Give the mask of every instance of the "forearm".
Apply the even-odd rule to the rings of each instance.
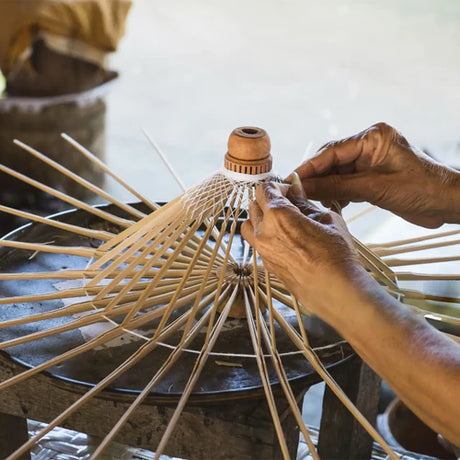
[[[328,314],[326,320],[341,333],[363,359],[380,375],[385,379],[406,404],[422,419],[434,429],[455,444],[460,445],[460,410],[456,402],[460,401],[460,346],[443,335],[414,314],[405,306],[395,300],[365,274],[350,291],[347,283],[335,287],[342,290],[342,305],[336,310],[337,314]]]

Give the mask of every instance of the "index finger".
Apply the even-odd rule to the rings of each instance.
[[[361,156],[363,148],[363,138],[361,134],[339,141],[329,143],[319,150],[317,156],[303,163],[295,170],[299,176],[301,180],[311,177],[322,175],[327,173],[337,166],[345,165],[353,162]]]
[[[288,185],[272,182],[266,182],[268,183],[259,184],[256,188],[255,196],[256,200],[260,207],[263,213],[270,207],[289,206],[293,206],[291,202],[286,198],[287,190],[288,192],[289,187]]]

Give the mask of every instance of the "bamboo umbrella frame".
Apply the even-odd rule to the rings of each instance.
[[[0,211],[76,236],[82,241],[86,239],[99,241],[99,246],[66,246],[54,241],[25,241],[2,239],[0,245],[11,250],[65,255],[87,261],[86,268],[55,271],[0,273],[0,282],[41,281],[63,281],[72,285],[62,290],[0,297],[0,305],[43,303],[61,301],[63,306],[49,308],[40,313],[26,314],[0,322],[0,330],[23,325],[38,324],[34,332],[2,341],[0,349],[6,349],[98,323],[105,323],[111,327],[81,344],[42,363],[0,382],[0,392],[37,374],[127,334],[141,340],[141,345],[126,360],[88,391],[8,458],[17,459],[54,428],[60,424],[158,347],[169,350],[168,356],[94,452],[91,458],[99,458],[148,395],[185,353],[196,356],[195,364],[155,453],[157,459],[164,452],[209,357],[243,357],[255,360],[283,457],[290,458],[269,373],[270,362],[282,392],[315,460],[319,457],[301,413],[282,361],[283,356],[302,354],[345,406],[392,459],[398,458],[382,437],[352,404],[331,376],[318,355],[337,344],[313,349],[303,322],[304,316],[310,314],[278,279],[266,271],[260,258],[244,241],[242,259],[237,259],[234,250],[238,246],[237,229],[257,184],[275,178],[270,174],[271,160],[268,135],[257,127],[235,129],[230,138],[224,169],[188,191],[150,135],[146,135],[184,193],[166,205],[160,206],[139,193],[84,147],[64,133],[62,137],[86,158],[143,203],[148,213],[121,201],[28,145],[16,140],[15,144],[23,150],[106,201],[111,206],[102,208],[92,206],[1,164],[0,170],[69,204],[97,219],[110,223],[109,230],[97,229],[0,205]],[[458,250],[460,230],[456,229],[423,236],[368,246],[353,238],[362,264],[387,291],[409,305],[416,313],[428,318],[435,315],[438,321],[460,327],[459,317],[432,311],[432,303],[460,306],[459,297],[428,294],[419,289],[402,287],[401,281],[460,281],[460,274],[444,273],[430,274],[408,271],[397,271],[397,267],[459,261],[460,255],[421,257],[414,259],[400,259],[395,256],[448,247]],[[246,353],[233,354],[213,351],[227,319],[233,315],[237,297],[241,299],[252,348]],[[281,353],[277,346],[280,332],[290,340],[292,350]],[[277,305],[287,306],[295,312],[296,328],[286,319]],[[374,206],[370,206],[347,220],[351,222],[373,211]],[[205,337],[198,348],[190,346],[202,331]],[[47,326],[46,320],[68,319],[56,326]],[[140,328],[155,323],[154,332],[146,333]],[[177,344],[166,341],[181,331]]]

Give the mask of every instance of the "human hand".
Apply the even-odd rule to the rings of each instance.
[[[356,135],[340,141],[330,142],[320,149],[316,157],[305,162],[296,169],[308,197],[329,204],[333,201],[338,201],[343,207],[351,201],[357,202],[366,201],[390,211],[413,223],[430,228],[435,228],[447,222],[460,222],[460,175],[454,170],[437,163],[422,152],[417,151],[396,129],[384,123],[378,123]]]
[[[251,203],[249,210],[249,220],[243,223],[241,231],[243,236],[260,255],[267,270],[276,275],[307,309],[317,314],[333,326],[343,312],[340,311],[345,296],[356,288],[356,284],[363,276],[368,277],[366,272],[360,266],[357,253],[354,248],[351,237],[341,216],[332,211],[322,211],[306,199],[299,181],[298,183],[290,186],[274,183],[267,183],[258,186],[256,190],[256,200]]]

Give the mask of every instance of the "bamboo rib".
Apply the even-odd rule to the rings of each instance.
[[[59,221],[54,220],[48,217],[42,217],[31,213],[0,205],[0,211],[40,223],[76,234],[90,238],[98,239],[104,241],[109,239],[115,234],[105,231],[95,230]]]
[[[54,169],[77,183],[83,187],[115,205],[124,211],[139,219],[145,217],[145,213],[138,210],[127,204],[121,202],[105,191],[104,190],[78,175],[30,146],[16,139],[13,142],[23,150],[30,154],[41,161],[47,164]]]
[[[228,240],[227,249],[226,247],[224,262],[221,268],[221,272],[218,281],[218,286],[216,292],[216,300],[222,288],[224,280],[225,273],[229,259],[229,256],[233,242],[236,231],[236,226],[239,210],[241,206],[241,198],[238,204],[238,210],[232,223]],[[207,345],[210,339],[211,329],[209,326],[206,332],[204,344]],[[211,313],[210,325],[214,323],[215,315],[217,314],[217,310],[213,310]]]
[[[14,460],[18,458],[50,431],[60,424],[89,400],[96,395],[126,371],[135,365],[153,350],[159,340],[150,340],[143,345],[126,360],[106,377],[75,402],[38,433],[9,456],[7,460]],[[184,314],[164,330],[161,336],[162,340],[177,329],[185,319],[188,313]]]
[[[460,280],[460,274],[425,274],[421,273],[403,272],[395,272],[396,278],[401,281],[408,280],[422,280],[426,281],[445,280]]]
[[[238,286],[236,286],[221,313],[216,323],[213,327],[210,336],[209,341],[204,344],[198,357],[176,408],[168,424],[155,453],[155,460],[159,459],[167,444],[172,433],[194,387],[209,356],[209,353],[215,344],[232,306],[238,292]],[[213,305],[212,311],[217,311],[217,305]],[[208,329],[211,324],[212,317],[211,319],[210,317]]]
[[[274,339],[275,331],[273,318],[273,314],[270,310],[274,308],[272,304],[269,308],[270,319],[270,333],[269,331],[260,310],[255,313],[260,315],[260,323],[262,326],[262,335],[266,346],[269,350],[271,359],[276,371],[278,378],[290,407],[298,426],[306,441],[310,452],[314,460],[319,460],[319,456],[309,434],[308,429],[303,421],[302,414],[297,404],[297,401],[291,387],[278,351]],[[250,294],[253,294],[252,289]]]
[[[407,245],[403,247],[388,248],[388,249],[384,248],[382,249],[374,250],[377,255],[381,257],[411,252],[413,252],[443,247],[456,245],[460,244],[460,240],[452,240],[450,241],[446,241],[440,242],[421,245]]]
[[[99,311],[95,311],[84,316],[78,318],[65,324],[48,329],[42,330],[0,343],[0,349],[2,349],[48,337],[89,325],[105,320],[108,320],[107,316],[117,316],[124,312],[129,313],[133,306],[133,302],[126,305],[121,305],[109,312]],[[145,301],[143,308],[149,308],[162,303],[168,298],[168,294],[161,296],[156,296]],[[184,296],[189,302],[196,295],[196,289],[189,288],[184,291]],[[162,308],[155,310],[155,314],[153,317],[149,316],[150,319],[156,319],[166,308]],[[184,306],[184,300],[173,305],[175,310]],[[207,292],[215,287],[215,284],[207,285],[203,292]],[[121,324],[120,327],[126,327],[126,324]]]
[[[215,221],[210,225],[208,225],[206,232],[201,242],[202,245],[206,244],[208,238],[214,229],[214,225],[218,218],[218,214],[216,213]],[[216,255],[220,245],[220,243],[223,236],[225,229],[226,223],[225,221],[225,225],[222,225],[221,231],[216,241],[215,247],[211,256],[212,258],[215,253]],[[156,335],[161,330],[167,319],[168,314],[167,313],[160,323],[157,330]],[[204,276],[207,281],[209,274],[214,258],[210,262],[207,270]],[[182,288],[182,281],[177,290],[177,295],[179,295]],[[235,195],[232,199],[231,205],[232,207],[236,198]],[[192,316],[195,310],[195,304],[192,308]],[[185,280],[189,275],[189,271],[184,276]],[[171,305],[176,299],[172,299],[170,303]],[[200,252],[200,245],[196,253]],[[191,263],[190,268],[193,268],[193,263]],[[189,325],[187,322],[186,331]]]
[[[119,325],[112,329],[101,334],[85,343],[62,354],[12,377],[0,383],[0,391],[5,389],[38,373],[46,370],[76,356],[112,340],[119,336],[131,332]],[[131,329],[135,329],[154,319],[158,312],[155,310],[133,320],[130,325]],[[177,318],[174,323],[178,322],[177,328],[186,321],[189,311]],[[202,299],[203,304],[203,308],[210,304],[212,301],[213,294],[211,292],[206,298]],[[172,333],[177,329],[171,330],[169,325],[164,330]],[[161,341],[168,336],[161,334]]]
[[[441,238],[454,235],[460,234],[459,228],[454,230],[448,231],[417,237],[407,239],[392,241],[393,242],[374,244],[370,244],[366,245],[373,250],[377,250],[383,248],[388,248],[396,246],[400,246],[408,244],[415,243],[432,239]]]
[[[155,261],[161,252],[161,249],[158,253],[149,260],[147,262],[142,269],[137,272],[133,277],[120,292],[113,299],[105,308],[106,311],[110,311],[116,303],[130,288],[134,284],[142,277],[144,271],[149,270],[151,266]],[[141,305],[141,299],[145,298],[153,289],[156,284],[161,278],[161,277],[168,269],[172,262],[170,261],[173,259],[168,259],[163,266],[155,276],[149,285],[141,296],[137,302]],[[103,292],[109,292],[104,288],[98,296],[101,296]],[[113,286],[117,278],[115,278],[110,284]],[[183,240],[181,244],[185,244],[186,240]],[[195,224],[196,226],[199,224]]]
[[[460,256],[449,256],[447,257],[436,257],[430,258],[408,259],[386,259],[386,264],[391,267],[396,266],[419,265],[434,263],[450,262],[455,261],[460,261]]]
[[[101,285],[89,288],[87,286],[83,287],[67,289],[62,291],[57,291],[40,294],[27,295],[6,297],[0,298],[0,305],[5,304],[39,302],[51,300],[55,300],[68,298],[89,297],[98,294],[106,285]],[[148,285],[148,281],[144,283],[139,283],[130,290],[132,291],[139,290]],[[118,292],[126,286],[126,282],[125,284],[119,284],[114,288],[114,292]],[[197,282],[200,282],[201,277],[204,272],[198,270],[196,273]],[[98,300],[92,299],[91,303],[105,302],[103,298]],[[180,274],[177,278],[182,278],[183,272],[181,269]],[[113,298],[108,296],[105,300],[109,299]],[[165,274],[168,275],[169,271]]]
[[[137,262],[148,257],[156,251],[157,247],[161,245],[161,249],[157,250],[157,260],[165,254],[174,240],[186,227],[182,227],[172,232],[167,228],[153,243],[149,243],[152,235],[146,234],[127,249],[124,244],[123,247],[117,249],[126,249],[122,254],[119,250],[116,254],[113,248],[107,256],[103,256],[89,267],[92,270],[96,270],[102,267],[109,259],[114,261],[105,268],[100,270],[98,275],[90,282],[90,285],[96,285],[110,274],[116,271],[120,274],[128,274],[135,267]],[[128,267],[119,270],[120,266],[127,262],[130,257],[140,250],[142,251],[129,263]],[[168,244],[165,244],[165,240],[168,240]]]
[[[144,238],[148,235],[154,235],[162,230],[166,225],[155,224],[159,217],[163,217],[162,221],[171,215],[170,226],[173,226],[175,219],[183,221],[183,218],[177,218],[177,214],[180,210],[177,208],[182,204],[175,199],[163,207],[137,222],[133,224],[128,228],[121,232],[98,248],[100,253],[103,255],[93,268],[98,268],[118,254],[123,250],[135,244],[140,238]]]
[[[181,355],[185,347],[189,345],[206,322],[210,315],[211,310],[208,310],[197,322],[190,331],[188,331],[185,340],[175,348],[154,376],[145,387],[135,400],[120,418],[111,430],[106,436],[91,457],[97,459],[113,440],[126,423],[129,418],[149,394],[153,388],[177,361],[177,360]],[[221,296],[221,300],[224,300],[230,287],[228,287]]]
[[[7,320],[0,323],[0,328],[4,328],[67,316],[85,312],[91,312],[99,310],[104,307],[104,301],[100,301],[97,304],[91,301],[80,302],[63,307],[32,315]],[[111,316],[120,315],[129,311],[134,305],[139,294],[133,294],[125,296],[123,302],[118,304],[110,313]],[[142,309],[150,308],[169,301],[172,296],[173,291],[165,292],[159,292],[157,291],[154,296],[149,297]],[[185,292],[192,291],[193,294],[199,290],[201,283],[192,282],[186,286]],[[194,299],[185,294],[184,297],[180,299],[176,305],[185,306],[190,299],[190,303]],[[210,281],[205,287],[203,292],[207,294],[209,290],[209,286],[214,286]]]
[[[394,274],[387,264],[384,262],[369,249],[364,245],[360,241],[353,237],[353,242],[358,250],[361,257],[365,259],[368,264],[374,269],[374,274],[377,275],[378,274],[380,279],[390,286],[395,286],[396,284]]]
[[[68,195],[20,173],[4,165],[0,164],[0,171],[1,171],[24,182],[61,200],[97,216],[103,219],[124,227],[129,227],[133,222],[116,216],[84,202]]]
[[[185,272],[183,277],[176,288],[172,298],[169,303],[165,313],[160,322],[155,333],[154,338],[158,335],[169,318],[169,311],[171,311],[176,301],[181,293],[184,286],[187,281],[189,276],[194,268],[200,252],[201,245],[190,262],[188,267]],[[169,261],[168,260],[140,298],[135,306],[124,319],[123,323],[129,321],[137,312],[142,305],[143,299],[149,295],[149,293],[155,289],[156,285],[161,279],[161,270],[167,269]],[[210,233],[213,228],[209,227],[202,239],[202,246],[204,246]],[[181,243],[187,243],[184,238]],[[195,233],[192,229],[190,233]],[[178,249],[180,251],[180,245]]]
[[[377,206],[373,205],[371,205],[369,206],[350,217],[346,219],[345,220],[346,224],[350,224],[350,223],[367,214],[372,211],[377,209]]]
[[[49,252],[59,254],[64,254],[90,258],[95,254],[95,250],[90,248],[85,247],[73,246],[58,246],[50,244],[42,243],[34,243],[1,239],[0,240],[0,246],[8,247],[25,250],[30,250],[40,252]]]
[[[77,150],[88,159],[99,167],[103,171],[111,177],[121,185],[128,191],[144,203],[153,210],[159,209],[157,204],[152,202],[131,187],[111,170],[108,166],[87,149],[80,144],[70,136],[64,133],[61,133],[61,137],[64,139]]]
[[[0,343],[0,350],[12,347],[26,343],[60,334],[106,320],[110,317],[115,317],[121,314],[121,311],[129,312],[132,307],[131,305],[123,307],[119,307],[106,314],[104,311],[97,311],[81,317],[62,325],[36,332],[12,339]],[[161,307],[149,313],[149,322],[163,315],[167,307]],[[188,289],[184,296],[188,299],[194,296],[196,291],[190,294]],[[175,310],[183,307],[185,302],[178,302],[174,307]],[[126,325],[120,324],[121,329],[126,329]],[[153,305],[149,302],[146,306],[150,307]],[[206,292],[210,290],[208,285]],[[156,300],[153,304],[159,304]],[[113,327],[117,327],[116,322]]]
[[[276,320],[289,336],[298,349],[302,351],[305,357],[310,363],[316,372],[322,377],[325,382],[344,405],[371,436],[383,449],[392,460],[399,460],[397,456],[383,438],[359,411],[343,392],[321,362],[316,354],[312,349],[302,342],[301,338],[297,332],[275,308],[274,315]],[[259,291],[263,297],[263,292]]]
[[[279,416],[277,409],[266,366],[265,359],[262,352],[262,346],[260,338],[260,329],[254,322],[246,290],[243,291],[246,316],[251,340],[256,359],[266,398],[277,435],[283,457],[286,460],[290,460],[289,452]],[[256,318],[257,324],[264,320],[259,317],[259,310],[256,306]]]
[[[220,247],[220,244],[223,238],[228,221],[230,217],[230,209],[234,204],[237,199],[238,201],[236,207],[235,214],[238,215],[242,200],[242,195],[239,197],[235,197],[233,202],[232,202],[227,210],[222,227],[217,237],[215,245],[208,268],[203,278],[203,282],[207,282],[212,268],[212,265]],[[228,262],[229,255],[236,229],[236,225],[237,219],[234,219],[231,226],[228,244],[226,248],[224,265],[221,268],[221,272],[219,278],[218,287],[216,291],[216,300],[220,293],[225,274],[225,270]],[[192,308],[192,312],[185,326],[180,344],[184,340],[186,333],[190,328],[195,315],[198,299],[201,293],[199,292]],[[214,314],[210,320],[214,322]],[[209,337],[207,337],[205,341],[206,342]]]

